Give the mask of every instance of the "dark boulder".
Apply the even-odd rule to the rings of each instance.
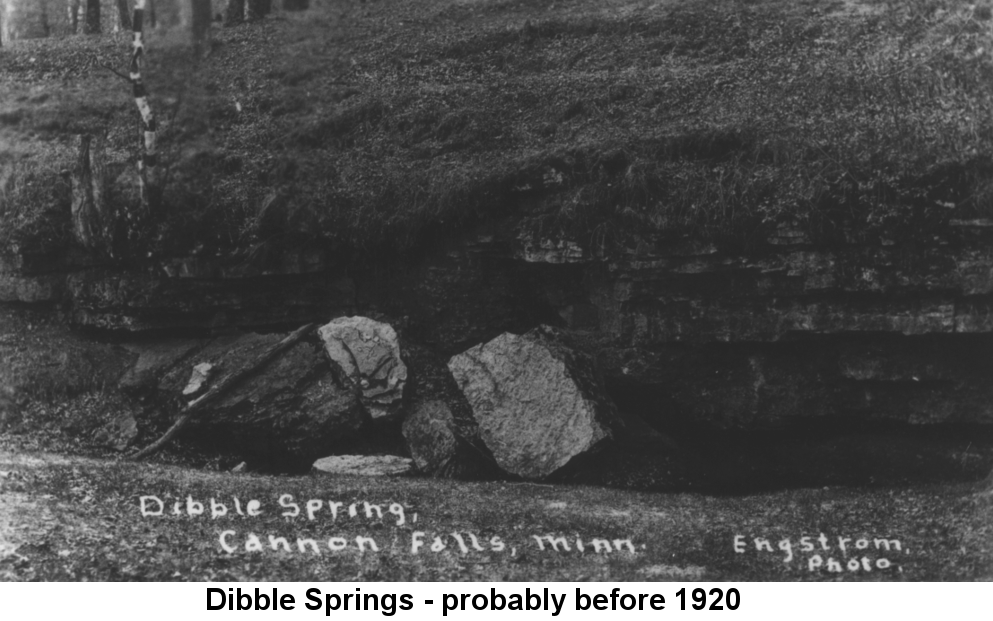
[[[407,345],[403,353],[410,371],[405,408],[408,413],[403,423],[402,432],[410,455],[421,472],[437,477],[469,480],[491,478],[499,473],[493,458],[480,439],[478,426],[472,414],[472,410],[443,360],[425,348],[415,345]]]
[[[314,340],[300,342],[225,393],[196,417],[183,437],[210,445],[212,449],[232,452],[264,468],[284,470],[306,470],[318,458],[345,447],[356,439],[369,418],[360,404],[358,388],[343,388],[335,381],[329,364],[318,342]],[[248,334],[218,338],[164,375],[159,385],[159,390],[180,401],[194,366],[204,363],[213,364],[210,385],[216,385],[228,375],[252,364],[286,335]]]

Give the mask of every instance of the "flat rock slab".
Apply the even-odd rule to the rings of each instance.
[[[340,475],[373,476],[397,476],[410,473],[413,468],[413,461],[408,458],[388,455],[382,456],[341,455],[322,458],[313,463],[314,470],[322,473]]]
[[[542,326],[522,336],[507,333],[452,358],[448,366],[471,406],[483,441],[503,471],[529,479],[542,479],[558,471],[576,457],[590,452],[612,437],[612,429],[623,427],[614,405],[606,395],[592,357],[561,343],[553,329]]]
[[[341,370],[347,378],[361,387],[361,402],[373,419],[386,418],[399,413],[408,371],[400,355],[399,341],[396,332],[390,325],[367,318],[357,316],[338,318],[321,327],[319,333],[329,357]]]

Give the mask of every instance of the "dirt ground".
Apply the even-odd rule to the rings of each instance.
[[[601,488],[502,483],[463,483],[423,479],[310,476],[281,477],[201,471],[187,468],[0,450],[0,580],[274,580],[433,580],[594,581],[661,580],[872,580],[993,580],[993,485],[986,483],[865,490],[841,488],[805,489],[739,497],[625,492]]]

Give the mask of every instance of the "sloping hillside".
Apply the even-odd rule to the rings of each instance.
[[[989,1],[854,2],[763,0],[753,2],[326,0],[301,13],[275,13],[260,22],[217,30],[210,54],[196,60],[175,31],[151,30],[146,81],[162,124],[163,204],[146,219],[128,220],[137,202],[137,116],[123,71],[129,46],[125,34],[22,40],[0,52],[0,301],[35,304],[12,311],[0,345],[0,395],[23,406],[23,428],[69,433],[112,413],[138,407],[114,393],[133,358],[107,341],[197,338],[240,329],[273,332],[347,315],[371,316],[394,325],[404,341],[425,347],[442,360],[498,335],[551,324],[571,331],[576,347],[595,351],[613,402],[667,434],[739,487],[981,479],[993,462],[993,358],[993,12]],[[107,134],[109,199],[119,215],[113,253],[82,250],[70,232],[70,182],[78,134]]]
[[[168,181],[164,205],[135,254],[184,254],[194,249],[289,243],[316,238],[335,247],[406,248],[430,233],[489,216],[512,214],[533,229],[570,231],[585,245],[605,245],[626,231],[693,232],[738,244],[785,222],[827,236],[840,225],[864,232],[886,227],[919,232],[936,219],[988,215],[993,199],[989,162],[993,152],[993,25],[989,4],[955,0],[895,2],[788,1],[728,2],[621,0],[317,1],[304,13],[278,13],[261,22],[217,31],[212,54],[197,63],[169,30],[150,33],[147,83],[165,127],[162,142]],[[127,84],[107,68],[125,69],[128,39],[119,34],[22,41],[0,51],[0,115],[3,239],[42,248],[62,245],[67,237],[68,173],[74,156],[68,140],[80,132],[109,132],[115,204],[126,210],[135,198],[136,115]]]

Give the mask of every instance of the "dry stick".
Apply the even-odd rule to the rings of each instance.
[[[190,420],[203,406],[277,357],[283,352],[294,345],[302,339],[310,332],[316,329],[317,324],[311,323],[298,329],[278,343],[252,364],[226,377],[216,385],[209,389],[205,394],[191,402],[186,406],[182,415],[166,432],[163,436],[150,445],[127,458],[133,461],[140,460],[156,452],[166,445]]]
[[[130,83],[131,82],[131,78],[123,73],[105,64],[101,64],[100,67],[113,73],[124,80]]]

